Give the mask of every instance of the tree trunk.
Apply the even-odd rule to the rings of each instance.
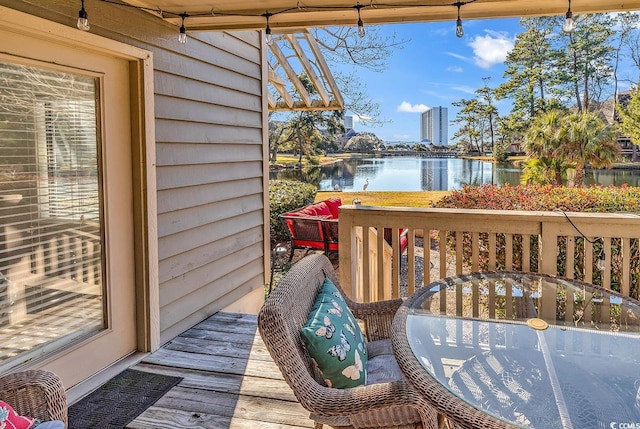
[[[579,85],[577,77],[578,75],[578,57],[577,53],[574,48],[572,56],[573,76],[574,89],[576,100],[576,104],[579,113],[583,112],[579,88]],[[570,33],[570,48],[573,44],[573,37]]]
[[[491,144],[492,154],[495,155],[495,141],[493,123],[493,117],[491,113],[489,116],[489,118],[490,136],[491,140]]]
[[[573,187],[579,187],[583,186],[584,174],[584,170],[585,166],[583,162],[579,162],[577,163],[576,164],[575,173],[573,181]]]
[[[556,185],[561,186],[563,185],[562,180],[562,171],[558,168],[556,168],[555,171],[555,179]]]

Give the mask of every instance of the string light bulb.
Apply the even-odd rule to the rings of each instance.
[[[361,14],[360,11],[363,6],[358,3],[353,7],[355,7],[357,11],[358,17],[357,24],[357,28],[358,34],[360,37],[364,37],[366,33],[365,34],[364,24],[361,18]]]
[[[187,37],[185,25],[185,19],[188,15],[184,13],[180,15],[181,19],[181,26],[179,30],[178,41],[181,44],[186,44],[187,42]]]
[[[270,45],[273,41],[272,32],[270,27],[269,20],[270,18],[273,14],[266,11],[264,15],[266,19],[265,37],[265,41],[267,45]]]
[[[90,26],[87,13],[84,6],[84,0],[81,0],[81,8],[78,13],[77,28],[83,31],[88,31],[90,30]]]
[[[461,18],[460,16],[460,12],[461,6],[465,3],[458,2],[454,4],[457,6],[457,10],[456,31],[456,36],[461,39],[464,35],[464,31]]]
[[[567,33],[569,33],[573,32],[576,28],[576,23],[574,19],[573,20],[573,15],[571,9],[571,0],[568,0],[568,5],[569,3],[568,9],[565,16],[565,20],[563,26],[563,31]]]

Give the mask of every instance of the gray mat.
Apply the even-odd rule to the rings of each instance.
[[[182,377],[174,377],[127,369],[90,394],[71,406],[68,411],[70,429],[123,429],[130,422],[152,405],[174,386],[181,381]]]

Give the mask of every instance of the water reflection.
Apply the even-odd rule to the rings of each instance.
[[[613,185],[618,186],[625,184],[636,187],[640,186],[640,170],[587,170],[585,173],[585,178],[584,182],[589,185],[598,184],[605,186]]]
[[[476,185],[489,184],[503,185],[507,184],[516,185],[520,182],[521,169],[510,164],[496,164],[469,159],[404,157],[374,158],[369,157],[346,159],[329,165],[301,170],[283,170],[270,173],[270,179],[280,179],[299,180],[312,183],[322,190],[360,191],[368,182],[367,191],[413,191],[450,190],[459,189],[466,184]],[[585,184],[620,185],[626,182],[630,186],[640,186],[640,170],[586,170]]]

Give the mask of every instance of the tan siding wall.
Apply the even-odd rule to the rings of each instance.
[[[148,13],[89,0],[85,4],[91,22],[91,32],[152,51],[154,56],[154,76],[157,152],[158,242],[162,343],[264,284],[264,173],[262,76],[259,32],[217,33],[189,33],[188,44],[177,44],[177,28],[164,23]],[[0,0],[0,4],[71,26],[75,25],[79,3],[66,0]]]

